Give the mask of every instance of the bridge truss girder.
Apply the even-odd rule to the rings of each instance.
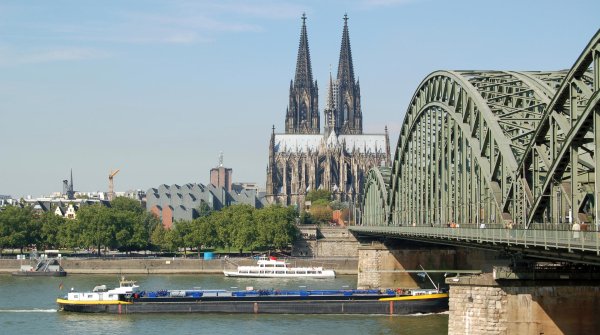
[[[385,225],[389,216],[388,195],[389,183],[391,172],[390,167],[376,167],[369,170],[365,187],[365,195],[363,200],[362,213],[362,224],[371,226],[378,225]]]
[[[599,217],[596,201],[600,198],[598,162],[600,119],[598,86],[600,73],[600,31],[589,43],[571,70],[554,72],[466,71],[437,71],[426,77],[414,94],[403,123],[392,167],[391,186],[387,200],[390,213],[384,222],[374,224],[411,225],[502,223],[511,220],[524,226],[548,221],[561,222],[568,210],[574,208],[572,219],[586,224]]]
[[[596,181],[600,179],[600,171],[595,167],[600,166],[598,157],[600,138],[600,109],[598,89],[600,84],[600,32],[594,36],[565,77],[547,108],[533,139],[527,149],[522,165],[523,177],[521,187],[531,191],[529,212],[525,213],[527,225],[549,222],[561,223],[566,221],[594,224],[598,229],[598,199],[600,195],[599,185]]]

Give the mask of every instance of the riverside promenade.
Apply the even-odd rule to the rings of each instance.
[[[62,259],[61,264],[68,274],[221,274],[224,269],[235,269],[236,265],[254,265],[256,261],[248,258],[221,258],[209,260],[179,257],[173,258],[151,258],[147,257],[139,258],[72,258],[66,257]],[[293,266],[321,266],[334,269],[337,275],[356,275],[358,271],[358,258],[347,257],[341,258],[295,258],[287,260]],[[29,260],[5,259],[0,259],[0,273],[10,273],[18,270],[21,264],[25,264]]]

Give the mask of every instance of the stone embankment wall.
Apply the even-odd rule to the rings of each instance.
[[[72,258],[67,258],[62,259],[62,267],[70,274],[98,274],[102,273],[133,274],[195,274],[199,273],[216,274],[222,274],[223,269],[234,269],[238,265],[253,265],[256,261],[248,258],[224,258],[209,260],[186,258],[141,258],[137,259],[107,258],[102,259]],[[300,259],[292,258],[288,260],[292,265],[301,266],[322,266],[335,269],[337,274],[357,274],[357,258],[316,258]],[[0,259],[0,272],[9,273],[18,270],[22,261],[18,260]]]
[[[300,227],[301,239],[296,242],[293,246],[292,253],[293,256],[323,257],[358,257],[358,247],[359,243],[354,236],[350,233],[348,229],[344,227],[319,227],[311,225],[312,226]]]
[[[515,334],[531,335],[568,334],[595,334],[600,328],[600,285],[554,281],[550,282],[539,281],[535,283],[513,280],[497,283],[490,274],[476,276],[466,276],[447,279],[450,289],[449,335],[478,334],[494,335]]]

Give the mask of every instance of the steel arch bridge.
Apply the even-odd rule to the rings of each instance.
[[[375,167],[368,172],[367,179],[365,186],[365,197],[363,200],[362,222],[366,225],[386,225],[390,210],[387,199],[388,197],[388,190],[390,186],[391,174],[391,169],[388,167]]]
[[[600,29],[586,47],[570,70],[549,72],[481,71],[437,71],[427,76],[416,90],[406,112],[395,153],[389,183],[378,181],[377,170],[365,191],[363,226],[478,227],[482,224],[500,227],[512,222],[521,229],[566,229],[569,223],[580,223],[584,229],[597,229],[600,223],[599,207],[600,189],[600,158],[595,153],[600,151]],[[377,207],[386,209],[382,220],[367,219],[367,213],[374,213]],[[373,201],[383,197],[384,204]]]

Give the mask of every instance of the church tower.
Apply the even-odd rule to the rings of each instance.
[[[360,83],[355,81],[350,41],[347,22],[349,17],[344,14],[344,25],[340,52],[337,79],[337,107],[336,128],[339,134],[362,134],[362,115],[360,99]]]
[[[306,205],[306,195],[313,190],[327,190],[331,192],[334,199],[346,202],[358,202],[364,194],[364,189],[369,170],[373,167],[391,164],[388,133],[363,135],[359,82],[355,80],[348,28],[348,16],[344,15],[344,24],[337,76],[330,70],[328,91],[324,109],[324,133],[320,132],[317,83],[313,80],[306,28],[306,15],[303,14],[295,77],[290,83],[289,100],[285,121],[285,133],[277,133],[272,129],[269,145],[269,161],[267,167],[266,196],[267,202],[288,205],[294,205],[302,211]]]
[[[306,15],[303,13],[301,33],[298,51],[295,78],[290,84],[289,104],[286,112],[285,131],[288,134],[320,134],[320,118],[318,110],[318,89],[317,82],[313,81],[307,33],[306,24]]]
[[[328,91],[327,102],[324,111],[325,121],[324,130],[326,135],[328,135],[333,131],[337,131],[336,121],[337,117],[337,110],[336,106],[337,96],[337,86],[332,77],[331,73],[330,71],[329,86]]]

